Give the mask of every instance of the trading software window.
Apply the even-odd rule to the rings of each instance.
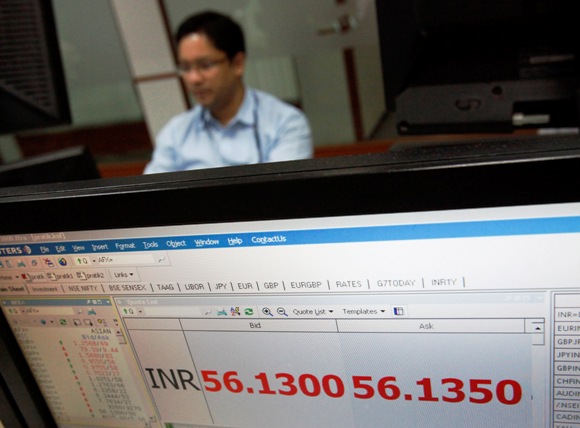
[[[84,426],[284,426],[383,426],[387,420],[402,426],[479,427],[580,427],[580,266],[573,251],[580,243],[578,205],[562,206],[304,220],[2,237],[0,249],[0,296],[2,308],[57,422],[63,427]]]

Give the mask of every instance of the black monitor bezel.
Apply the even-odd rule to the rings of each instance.
[[[580,138],[576,136],[555,136],[481,140],[477,142],[414,149],[367,155],[297,161],[121,178],[0,189],[1,234],[122,228],[356,215],[570,202],[580,202],[580,190],[575,184],[580,166]]]
[[[85,146],[77,146],[50,152],[40,155],[9,163],[0,165],[0,187],[20,186],[95,179],[100,178],[100,173],[96,162],[89,149]]]

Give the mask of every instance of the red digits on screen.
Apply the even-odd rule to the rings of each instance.
[[[451,377],[436,380],[426,377],[414,382],[417,387],[400,386],[396,376],[383,376],[376,380],[371,376],[354,375],[351,379],[352,396],[356,399],[380,399],[389,401],[402,400],[408,401],[458,403],[466,401],[479,405],[491,403],[495,400],[504,405],[516,405],[522,400],[523,392],[521,385],[515,380],[509,379],[500,380],[496,384],[490,379],[475,379],[463,380]],[[333,398],[341,398],[350,393],[341,377],[334,374],[328,374],[321,376],[305,373],[296,376],[289,373],[276,373],[269,375],[263,371],[252,377],[254,381],[247,385],[237,371],[227,371],[222,374],[214,370],[201,370],[201,376],[206,392],[226,392],[238,394],[245,392],[249,394],[293,396],[299,394],[312,398],[322,396]],[[436,394],[438,383],[441,392]]]

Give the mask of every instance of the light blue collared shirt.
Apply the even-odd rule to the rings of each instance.
[[[198,105],[188,111],[175,116],[166,124],[157,137],[156,144],[152,159],[144,170],[146,174],[258,163],[311,158],[313,152],[310,129],[305,115],[298,109],[281,101],[270,94],[249,88],[246,88],[243,102],[236,116],[225,127],[211,116],[210,112]]]

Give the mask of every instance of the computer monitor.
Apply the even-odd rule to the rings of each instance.
[[[16,2],[3,2],[0,6],[0,86],[0,135],[19,131],[65,124],[71,121],[69,105],[51,1],[47,0],[23,0]]]
[[[580,246],[580,141],[570,138],[514,140],[401,152],[248,166],[64,184],[0,190],[0,301],[3,335],[0,374],[24,420],[47,409],[59,427],[316,427],[393,426],[416,427],[571,427],[578,420],[580,297],[578,250]],[[42,398],[26,389],[36,385]],[[29,373],[36,382],[20,382]]]
[[[491,0],[376,0],[386,103],[389,111],[395,113],[397,128],[400,134],[491,132],[511,132],[518,129],[533,128],[577,128],[579,124],[580,30],[578,23],[580,3],[568,0]]]
[[[87,147],[83,146],[79,146],[55,151],[6,164],[0,166],[0,187],[19,186],[93,179],[100,178],[100,174],[96,162]]]

